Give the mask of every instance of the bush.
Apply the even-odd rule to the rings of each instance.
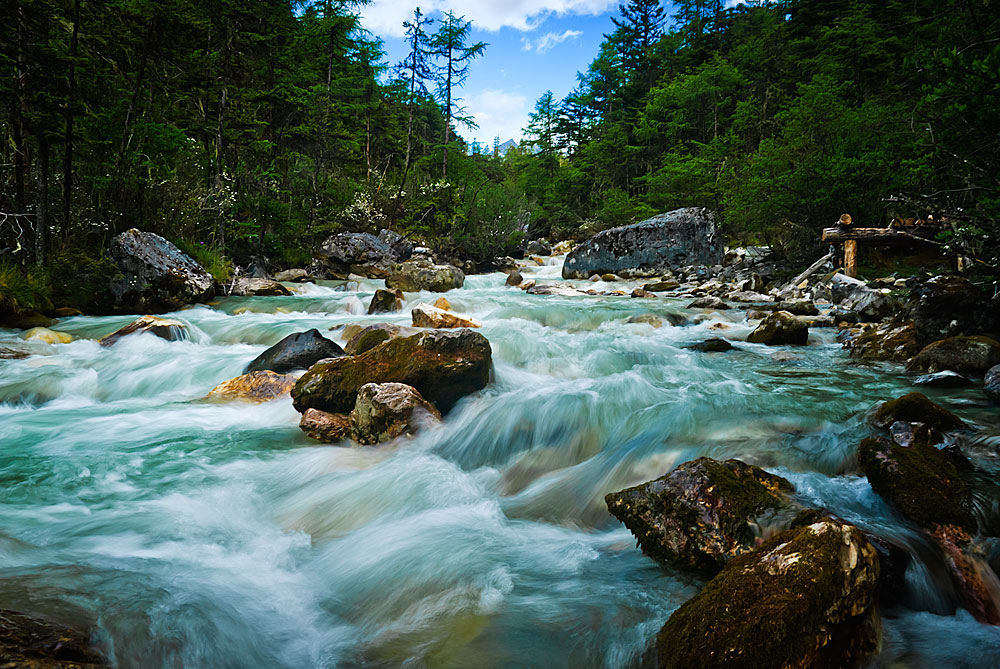
[[[51,308],[49,279],[47,273],[41,268],[31,267],[25,268],[6,259],[1,259],[0,264],[0,313],[22,313],[32,311],[43,311]]]

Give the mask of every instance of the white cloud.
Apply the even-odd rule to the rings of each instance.
[[[539,38],[533,43],[527,38],[522,38],[522,50],[526,51],[530,51],[534,50],[537,54],[542,55],[546,53],[551,49],[559,44],[570,39],[574,39],[582,35],[582,31],[568,29],[561,34],[549,32]]]
[[[461,134],[471,140],[476,139],[483,143],[492,146],[493,137],[499,136],[501,142],[511,139],[519,140],[521,136],[521,129],[527,122],[530,110],[528,99],[522,95],[498,89],[487,89],[470,96],[465,100],[467,110],[475,119],[480,128],[465,131]]]
[[[617,5],[618,0],[397,0],[374,0],[371,4],[361,8],[363,23],[367,29],[380,36],[401,36],[403,32],[402,23],[411,18],[415,7],[419,6],[425,15],[452,10],[456,14],[472,21],[475,27],[490,31],[496,31],[506,26],[523,31],[535,30],[549,15],[597,15]]]

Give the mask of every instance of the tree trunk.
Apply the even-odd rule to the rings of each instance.
[[[26,69],[27,28],[25,22],[23,3],[14,1],[17,8],[17,65],[13,72],[13,98],[10,102],[12,119],[12,137],[14,145],[15,199],[15,205],[18,213],[26,213],[27,208],[25,192],[25,183],[29,169],[25,142],[24,113],[26,106],[22,82]]]
[[[37,178],[37,197],[35,211],[35,263],[40,266],[44,264],[45,260],[46,241],[48,225],[48,213],[47,209],[48,195],[49,147],[49,142],[43,131],[38,140],[38,150],[39,164]]]
[[[68,74],[68,90],[64,118],[63,191],[61,231],[61,242],[63,246],[67,244],[70,219],[73,177],[72,173],[73,165],[73,128],[75,116],[75,103],[76,91],[75,68],[78,46],[81,0],[74,0],[73,27],[70,46]]]

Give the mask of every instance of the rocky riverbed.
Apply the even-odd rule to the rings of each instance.
[[[105,340],[143,315],[61,318],[46,331],[0,330],[0,476],[0,589],[9,618],[50,637],[66,627],[88,663],[98,655],[119,666],[635,666],[643,662],[670,666],[733,643],[704,627],[720,614],[796,640],[780,647],[785,662],[862,661],[910,666],[979,666],[1000,663],[1000,628],[989,624],[995,592],[1000,415],[982,386],[992,349],[981,341],[959,341],[920,353],[939,339],[975,336],[985,317],[946,298],[955,283],[855,285],[822,271],[797,286],[781,285],[766,257],[751,253],[627,281],[611,275],[564,281],[561,256],[521,260],[518,281],[500,272],[462,277],[427,262],[405,276],[435,278],[424,291],[402,281],[370,306],[387,281],[376,277],[282,284],[291,295],[223,297]],[[611,499],[675,471],[663,492],[684,499],[651,510],[684,509],[665,523],[646,510],[638,526]],[[961,361],[967,383],[914,383],[920,375],[940,373],[942,361]],[[831,585],[797,608],[784,606],[803,577]],[[728,666],[779,656],[750,636],[754,653],[712,656]],[[750,597],[762,606],[718,612],[723,603]],[[722,471],[725,490],[693,482]],[[925,399],[882,406],[919,388]],[[919,503],[928,489],[953,504]],[[915,471],[916,492],[894,473]],[[761,574],[748,585],[733,576],[738,571]],[[354,257],[331,249],[349,271]],[[747,499],[732,478],[752,483]],[[640,548],[626,525],[646,536]]]

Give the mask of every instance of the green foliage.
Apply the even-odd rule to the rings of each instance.
[[[25,268],[5,259],[0,259],[0,313],[20,313],[32,311],[43,311],[51,308],[52,304],[49,298],[50,292],[49,275],[42,269],[35,267]]]
[[[232,278],[234,269],[233,263],[218,246],[199,241],[177,240],[178,248],[195,260],[220,284],[227,282]]]
[[[75,308],[85,312],[94,311],[103,311],[111,303],[110,287],[114,281],[122,278],[121,272],[110,257],[102,253],[93,253],[81,248],[69,248],[60,251],[51,257],[48,270],[51,299],[55,305]]]

